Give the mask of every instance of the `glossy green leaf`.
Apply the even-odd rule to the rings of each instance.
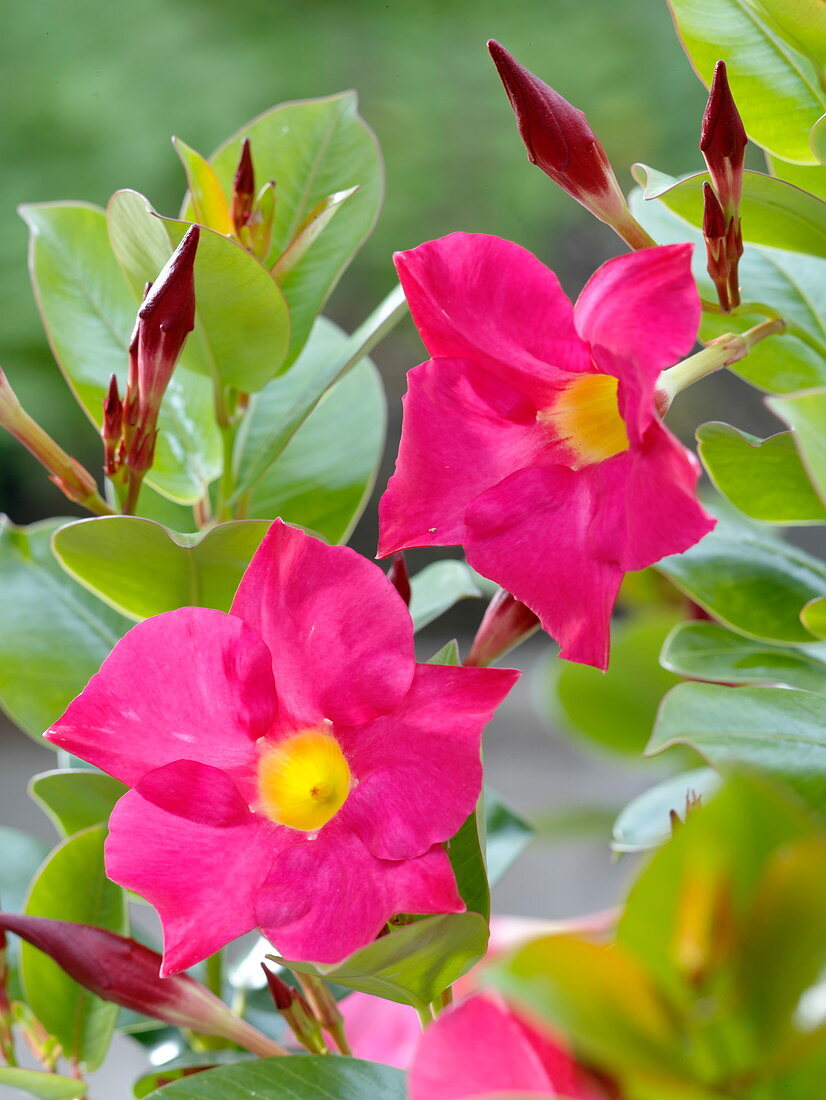
[[[705,621],[692,621],[677,625],[666,639],[660,659],[665,667],[686,678],[727,684],[784,685],[812,691],[826,691],[826,654],[820,648],[812,647],[803,650],[771,645],[733,633],[717,623]]]
[[[490,891],[487,874],[485,856],[485,836],[483,798],[477,807],[467,818],[460,829],[449,842],[448,851],[459,893],[469,912],[480,913],[487,921],[490,916]]]
[[[179,138],[173,138],[173,144],[186,172],[195,221],[210,228],[223,235],[233,234],[235,230],[229,202],[213,169],[207,160]]]
[[[462,599],[482,597],[482,593],[475,581],[475,574],[464,562],[457,560],[446,560],[429,564],[411,579],[410,613],[416,630],[420,630],[439,617]]]
[[[814,640],[802,624],[799,617],[801,608],[812,599],[826,594],[826,567],[816,558],[757,527],[726,518],[719,520],[717,528],[684,554],[665,558],[654,567],[722,623],[750,637],[781,643],[802,643]]]
[[[20,909],[27,893],[31,880],[47,854],[48,848],[42,841],[20,830],[0,826],[0,896],[3,909],[14,912]]]
[[[787,325],[786,331],[760,343],[729,369],[760,389],[783,393],[826,384],[826,261],[818,257],[747,244],[739,269],[744,299],[764,304],[784,317]],[[631,211],[659,243],[694,242],[693,272],[701,293],[708,300],[716,300],[716,292],[706,270],[706,252],[700,232],[660,203],[644,201],[637,189],[630,197]],[[723,315],[703,314],[700,335],[704,342],[729,331],[741,332],[766,319],[756,312],[751,314]]]
[[[489,932],[486,920],[475,912],[432,916],[398,928],[332,966],[277,960],[292,971],[316,974],[336,984],[423,1009],[458,978],[469,971],[485,954]]]
[[[799,455],[792,433],[783,432],[763,440],[724,423],[710,422],[697,428],[698,451],[713,484],[732,504],[749,517],[765,522],[796,525],[826,522],[826,508],[814,490]]]
[[[0,1066],[0,1085],[5,1085],[43,1100],[72,1100],[86,1095],[86,1084],[77,1080],[55,1074],[7,1066]]]
[[[821,597],[811,601],[802,608],[800,614],[801,621],[808,631],[820,639],[826,639],[826,597]]]
[[[148,1096],[161,1087],[177,1080],[191,1076],[200,1071],[220,1066],[237,1064],[251,1061],[256,1057],[247,1052],[234,1050],[215,1050],[200,1052],[189,1052],[159,1065],[138,1079],[133,1086],[133,1096],[139,1099]]]
[[[21,212],[31,230],[30,266],[39,308],[58,364],[72,390],[91,421],[99,428],[102,418],[102,403],[112,374],[117,375],[123,394],[128,364],[128,346],[139,302],[121,273],[109,243],[104,211],[84,203],[56,203],[23,206]],[[212,397],[208,382],[179,367],[172,377],[161,410],[155,460],[147,481],[165,495],[190,504],[202,498],[207,485],[220,474],[220,439],[213,422]],[[147,278],[155,279],[161,267],[153,267]]]
[[[235,501],[248,492],[282,454],[298,430],[317,406],[325,393],[372,350],[397,323],[408,309],[401,288],[397,287],[362,324],[359,328],[342,343],[338,337],[339,331],[329,321],[321,320],[298,360],[287,374],[269,385],[265,394],[254,397],[252,412],[246,423],[237,456],[236,489],[230,500]],[[255,405],[259,400],[265,403],[271,400],[276,405],[280,419],[275,422],[256,414]]]
[[[826,203],[780,179],[763,173],[744,171],[741,205],[742,233],[746,242],[826,257]],[[708,173],[704,172],[677,179],[643,164],[634,165],[634,177],[643,188],[645,200],[659,199],[676,214],[694,226],[701,226],[703,218],[703,184],[711,181]]]
[[[491,886],[495,885],[514,863],[533,837],[534,831],[532,827],[503,801],[498,794],[486,787],[484,800],[486,857],[488,877]]]
[[[826,115],[824,115],[813,126],[809,136],[810,146],[815,156],[819,162],[820,166],[826,165]]]
[[[69,702],[83,689],[130,623],[82,588],[62,570],[51,554],[50,542],[53,531],[65,521],[53,519],[26,527],[16,527],[5,519],[0,519],[0,693],[0,701],[11,718],[40,743],[42,732],[61,716]]]
[[[679,680],[673,674],[661,668],[657,660],[664,638],[675,622],[675,614],[660,612],[641,616],[617,627],[613,634],[611,661],[606,673],[587,666],[568,662],[555,662],[547,686],[549,694],[555,691],[562,712],[568,725],[606,748],[638,756],[648,739],[661,698]]]
[[[281,284],[292,317],[292,338],[289,362],[297,356],[335,283],[376,222],[383,195],[383,169],[376,138],[358,115],[356,94],[348,93],[280,105],[252,120],[217,150],[210,161],[227,194],[236,169],[243,139],[249,137],[257,184],[273,179],[276,185],[276,205],[271,249],[265,264],[271,268],[296,235],[312,210],[334,193],[358,187],[358,191],[347,200]]]
[[[117,610],[134,619],[140,619],[186,606],[196,606],[228,611],[241,577],[269,527],[264,521],[243,521],[220,524],[195,534],[179,534],[151,521],[129,516],[110,516],[78,521],[62,527],[53,535],[54,552],[64,569],[83,585]]]
[[[107,822],[115,802],[129,790],[123,783],[104,773],[83,769],[65,769],[48,771],[32,777],[29,783],[29,795],[40,806],[63,836],[70,836],[84,829]]]
[[[700,768],[671,777],[644,792],[629,803],[618,816],[613,826],[611,848],[618,853],[635,853],[658,847],[669,840],[674,830],[671,817],[672,810],[682,823],[686,817],[687,806],[699,797],[704,798],[713,793],[719,786],[721,781],[717,772],[710,768]]]
[[[224,385],[255,393],[284,369],[290,334],[290,319],[283,293],[260,262],[238,242],[210,229],[202,229],[195,262],[196,325],[185,346],[181,364]],[[147,200],[134,191],[119,191],[113,196],[107,209],[107,222],[112,248],[133,290],[156,278],[159,260],[164,264],[188,228],[188,223],[159,218]]]
[[[295,431],[279,455],[252,487],[248,507],[248,515],[271,520],[277,515],[287,521],[310,529],[332,543],[346,542],[369,499],[384,447],[387,414],[385,394],[380,376],[371,361],[365,358],[329,389]],[[320,317],[300,358],[283,378],[277,379],[256,395],[235,456],[242,481],[255,455],[268,447],[275,425],[282,425],[306,380],[300,375],[306,363],[312,368],[335,358],[348,343],[348,337],[330,321]]]
[[[793,429],[793,436],[802,461],[807,471],[812,484],[822,501],[826,503],[826,388],[786,396],[768,398],[767,403],[774,413]]]
[[[106,878],[103,862],[103,847],[107,830],[102,826],[95,826],[76,834],[57,847],[43,866],[32,885],[25,907],[26,914],[89,924],[123,934],[128,930],[123,890]],[[107,1051],[115,1026],[119,1010],[117,1005],[102,1001],[75,982],[50,958],[24,941],[20,950],[20,968],[28,1004],[46,1029],[60,1041],[67,1057],[76,1058],[91,1070],[100,1065]]]
[[[826,169],[822,164],[812,165],[794,165],[786,161],[767,155],[767,163],[771,174],[776,176],[795,186],[816,196],[826,202]]]
[[[708,87],[717,60],[725,56],[732,90],[750,137],[772,153],[793,162],[812,163],[813,157],[807,141],[809,131],[826,104],[826,97],[811,62],[786,42],[765,15],[764,6],[750,0],[669,0],[678,33],[689,58],[703,81]]]
[[[826,815],[826,698],[810,692],[783,688],[740,687],[736,689],[717,685],[690,683],[677,686],[664,700],[646,754],[655,755],[676,744],[687,744],[696,750],[715,767],[723,770],[742,765],[769,772],[793,788],[821,813]]]
[[[220,1067],[171,1084],[149,1095],[160,1100],[369,1100],[406,1100],[405,1074],[395,1068],[350,1058],[336,1058],[308,1055],[296,1055],[288,1058],[260,1059],[248,1064]]]
[[[784,41],[809,58],[816,67],[822,68],[826,60],[826,18],[821,0],[747,0],[750,6],[768,20],[770,26],[774,25]]]

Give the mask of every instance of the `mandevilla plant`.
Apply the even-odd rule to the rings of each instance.
[[[116,1032],[137,1034],[155,1056],[133,1094],[181,1100],[463,1100],[525,1096],[596,1100],[816,1100],[826,1078],[826,565],[771,528],[826,524],[826,92],[826,13],[818,0],[671,0],[676,30],[710,97],[697,133],[706,168],[682,179],[636,164],[637,189],[627,198],[586,116],[494,42],[488,44],[531,162],[616,233],[629,249],[599,267],[572,306],[554,274],[526,249],[493,236],[457,232],[396,255],[400,285],[350,334],[321,314],[329,294],[376,221],[384,187],[379,150],[350,93],[277,106],[245,126],[208,158],[176,139],[188,187],[178,217],[162,216],[136,191],[118,191],[104,209],[73,201],[24,206],[35,294],[58,368],[101,439],[101,478],[80,465],[25,411],[0,370],[0,422],[36,457],[58,489],[90,518],[0,526],[0,703],[26,734],[58,750],[57,768],[33,777],[29,792],[58,830],[53,852],[17,830],[0,830],[3,856],[24,896],[0,870],[0,1085],[51,1100],[84,1098]],[[623,809],[613,828],[616,852],[645,854],[622,907],[556,924],[491,917],[490,887],[522,850],[531,828],[484,785],[481,734],[520,673],[490,666],[541,629],[559,644],[543,697],[578,732],[618,752],[673,757],[674,771]],[[369,354],[409,310],[430,358],[409,371],[397,465],[379,502],[379,566],[345,545],[368,501],[383,453],[387,401]],[[671,406],[690,385],[725,368],[765,393],[779,431],[763,440],[723,421],[698,426],[699,459],[666,427]],[[455,641],[417,662],[413,633],[486,586],[490,602],[464,660]],[[453,545],[467,558],[437,561],[410,577],[404,551]],[[130,922],[136,894],[158,913],[163,943]],[[749,140],[765,152],[767,172],[744,168]]]

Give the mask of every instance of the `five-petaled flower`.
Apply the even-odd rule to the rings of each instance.
[[[690,548],[715,525],[694,495],[699,468],[694,456],[662,425],[655,397],[658,374],[692,349],[699,324],[700,304],[690,268],[690,244],[650,248],[610,260],[593,275],[573,308],[554,275],[524,248],[496,237],[457,233],[396,256],[397,268],[413,317],[432,359],[409,372],[401,442],[395,472],[380,503],[380,557],[411,547],[462,544],[470,564],[536,613],[545,629],[560,642],[562,657],[604,668],[608,661],[610,616],[623,575]]]
[[[164,925],[164,975],[185,969],[257,925],[285,956],[332,963],[373,940],[395,913],[455,912],[464,908],[443,842],[455,834],[476,803],[481,787],[480,741],[482,728],[516,680],[516,672],[415,663],[412,624],[405,603],[379,568],[345,547],[331,547],[277,520],[246,570],[230,612],[188,607],[145,620],[126,635],[46,737],[133,787],[117,804],[111,818],[105,858],[109,877],[155,904]]]

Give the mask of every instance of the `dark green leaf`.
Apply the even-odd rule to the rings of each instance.
[[[69,836],[91,826],[107,822],[114,804],[128,789],[124,784],[104,773],[88,770],[68,769],[51,771],[35,775],[29,782],[29,793],[33,800],[39,804],[61,834]]]
[[[89,924],[122,934],[128,930],[123,890],[106,878],[103,862],[103,847],[107,830],[102,826],[95,826],[74,835],[55,849],[33,883],[25,907],[26,914]],[[102,1001],[75,982],[51,959],[25,941],[20,947],[20,969],[28,1004],[46,1029],[60,1041],[67,1057],[76,1059],[92,1070],[100,1065],[107,1051],[115,1026],[119,1010],[117,1005]]]
[[[252,1061],[255,1056],[243,1051],[221,1050],[187,1053],[162,1064],[138,1079],[133,1086],[133,1093],[136,1098],[142,1098],[148,1096],[161,1087],[172,1082],[218,1066],[229,1065]]]
[[[112,607],[136,620],[186,606],[196,606],[228,611],[240,579],[269,527],[266,522],[254,520],[220,524],[195,534],[179,534],[151,521],[131,516],[111,516],[78,521],[62,527],[53,536],[54,553],[67,572]]]
[[[161,1100],[406,1100],[405,1076],[399,1069],[349,1058],[335,1058],[307,1055],[296,1055],[289,1057],[257,1060],[249,1064],[220,1067],[171,1084],[150,1095]]]
[[[54,529],[66,521],[50,520],[21,529],[0,518],[0,603],[2,610],[0,637],[0,700],[7,713],[31,736],[40,742],[42,732],[56,720],[93,675],[130,623],[89,593],[65,573],[51,555],[50,540]]]

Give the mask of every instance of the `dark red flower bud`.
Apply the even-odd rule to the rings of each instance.
[[[748,139],[729,86],[725,62],[721,60],[716,65],[701,129],[700,148],[702,152],[719,199],[727,218],[735,217],[739,209],[742,186],[744,157]]]
[[[393,555],[391,566],[387,574],[388,578],[404,601],[409,607],[411,596],[411,588],[409,574],[406,564],[405,556],[403,551],[399,551]]]
[[[161,956],[136,941],[96,927],[65,921],[0,912],[0,927],[16,934],[53,959],[70,977],[102,999],[163,1021],[171,1025],[225,1038],[263,1056],[281,1055],[287,1053],[271,1040],[232,1013],[223,1002],[198,982],[184,973],[164,979],[160,977]]]
[[[508,652],[538,630],[540,623],[536,615],[529,609],[504,590],[500,589],[490,602],[476,635],[470,653],[464,663],[467,666],[487,667],[495,660]]]
[[[262,962],[261,967],[263,971],[276,1009],[280,1012],[290,1009],[294,1001],[298,996],[297,990],[289,985]]]
[[[117,377],[113,374],[110,380],[109,388],[103,403],[103,422],[101,430],[101,436],[104,447],[104,471],[107,477],[113,477],[117,471],[118,465],[118,454],[123,431],[124,411],[118,388]]]
[[[323,1037],[321,1024],[306,999],[294,988],[288,985],[262,962],[261,967],[266,977],[269,989],[276,1008],[288,1024],[297,1040],[312,1053],[321,1054],[327,1053],[327,1048]]]
[[[236,234],[240,234],[241,229],[245,226],[252,212],[255,199],[255,178],[249,138],[245,138],[242,145],[242,149],[237,169],[233,180],[232,203],[232,216]]]
[[[602,221],[610,225],[633,247],[645,247],[654,243],[632,217],[606,154],[583,113],[523,66],[498,42],[490,40],[488,47],[513,109],[519,130],[530,159],[561,187]]]

